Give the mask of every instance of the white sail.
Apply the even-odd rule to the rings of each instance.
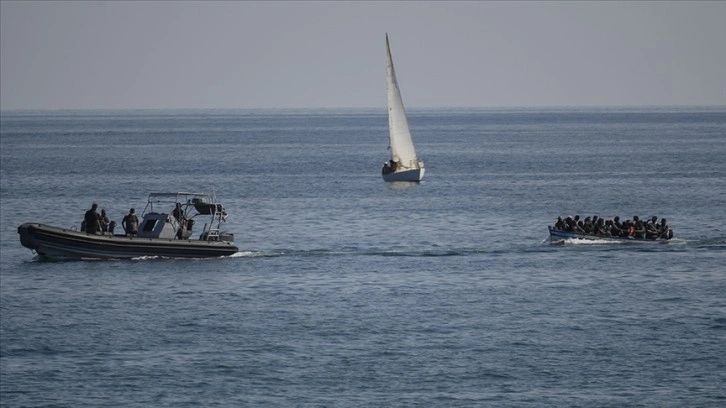
[[[418,161],[414,147],[400,91],[397,81],[390,48],[388,36],[386,33],[387,63],[387,86],[389,129],[391,155],[391,159],[398,164],[399,168],[415,168],[419,167]]]

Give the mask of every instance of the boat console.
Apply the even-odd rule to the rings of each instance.
[[[178,237],[179,223],[174,217],[169,214],[152,212],[144,215],[137,236],[140,238],[160,238],[173,239]],[[191,230],[184,228],[180,238],[188,238],[191,234]]]

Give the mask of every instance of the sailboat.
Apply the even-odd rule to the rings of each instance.
[[[389,43],[388,34],[386,34],[387,62],[387,86],[389,130],[391,159],[383,165],[382,172],[383,179],[388,182],[397,181],[407,181],[418,182],[423,178],[425,169],[423,161],[417,157],[415,150],[395,72]]]

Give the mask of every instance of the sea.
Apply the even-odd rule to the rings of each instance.
[[[385,183],[380,176],[381,165],[390,158],[386,109],[1,111],[0,122],[0,407],[726,407],[726,106],[663,107],[601,107],[409,109],[408,118],[416,148],[427,169],[421,183]],[[148,259],[45,262],[20,245],[17,227],[27,221],[78,229],[85,211],[95,202],[118,223],[132,206],[141,213],[151,192],[214,192],[229,213],[224,229],[234,234],[240,253],[217,259]],[[666,218],[676,237],[668,242],[549,241],[547,226],[566,215],[632,218]]]

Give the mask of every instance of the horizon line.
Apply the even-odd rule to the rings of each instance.
[[[331,107],[319,106],[317,107],[216,107],[211,108],[195,107],[138,107],[96,108],[22,108],[0,109],[2,113],[25,112],[43,112],[116,111],[275,111],[336,110],[344,111],[359,110],[379,110],[386,111],[386,106],[352,107]],[[454,110],[477,109],[592,109],[635,108],[726,108],[726,104],[624,104],[582,105],[555,104],[551,105],[492,105],[470,106],[422,106],[406,107],[406,111],[423,110]]]

